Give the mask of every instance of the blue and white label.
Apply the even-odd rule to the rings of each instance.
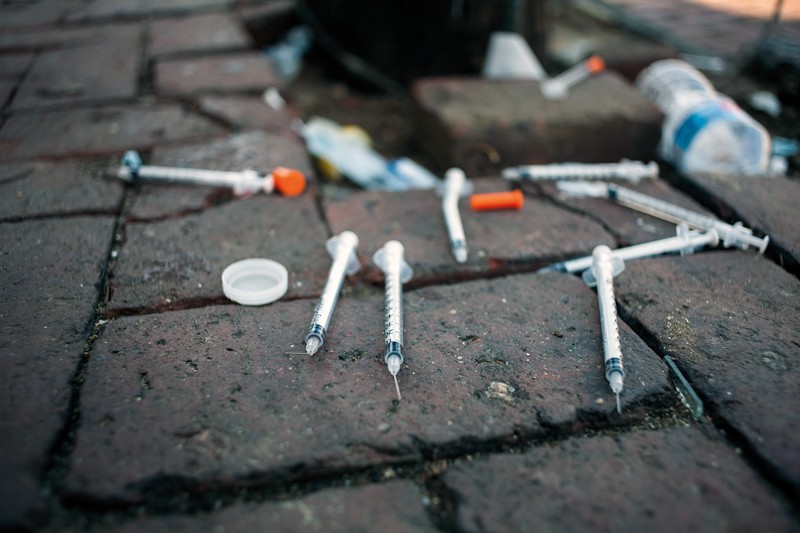
[[[699,132],[710,123],[720,120],[735,122],[739,120],[737,116],[739,109],[733,102],[714,100],[699,105],[686,117],[676,129],[674,136],[674,144],[675,160],[678,160],[683,153],[687,150]]]

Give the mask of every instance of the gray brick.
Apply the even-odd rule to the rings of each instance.
[[[7,80],[16,80],[24,73],[25,73],[33,61],[34,57],[33,53],[18,53],[16,54],[6,54],[0,55],[0,79]]]
[[[261,130],[276,133],[287,133],[291,128],[292,117],[288,113],[275,110],[266,105],[261,97],[249,96],[204,96],[199,99],[200,108],[206,113],[216,116],[240,129],[249,130]]]
[[[566,432],[591,422],[620,421],[603,374],[599,319],[595,295],[574,277],[562,275],[529,275],[418,290],[406,294],[406,364],[399,375],[404,400],[396,402],[393,384],[383,362],[383,298],[377,295],[358,299],[345,295],[337,305],[325,347],[315,357],[291,354],[300,350],[315,300],[280,302],[264,307],[221,306],[146,316],[118,318],[107,325],[93,352],[81,400],[82,421],[67,481],[68,491],[96,498],[138,498],[165,478],[180,476],[189,484],[223,483],[229,487],[259,479],[278,480],[418,458],[423,450],[449,455],[472,450],[477,441],[517,443],[517,435],[544,435],[550,427]],[[623,397],[623,420],[638,421],[675,401],[662,362],[624,326],[621,339],[627,359],[627,388]]]
[[[415,270],[415,282],[419,283],[455,277],[541,266],[560,258],[588,254],[598,244],[613,245],[613,239],[597,223],[532,197],[526,197],[523,209],[518,211],[473,212],[466,199],[461,199],[460,210],[470,254],[468,264],[457,264],[452,255],[441,209],[441,200],[434,191],[412,191],[400,193],[360,192],[341,200],[331,199],[324,201],[326,217],[334,234],[349,229],[359,236],[362,250],[370,256],[388,240],[395,239],[402,241],[406,250],[406,259]],[[503,191],[510,185],[501,179],[475,181],[475,192]],[[370,278],[381,280],[382,274],[371,267]]]
[[[0,224],[0,358],[3,370],[0,374],[0,387],[3,391],[3,399],[0,403],[3,437],[0,441],[0,528],[22,526],[44,510],[42,476],[57,435],[67,420],[72,378],[83,352],[98,295],[97,285],[111,238],[113,219],[96,217]]]
[[[130,99],[137,94],[137,86],[140,33],[139,27],[129,27],[120,28],[112,41],[94,45],[45,52],[39,55],[21,85],[12,105],[12,111],[31,108],[99,101]]]
[[[161,16],[185,14],[215,8],[223,8],[229,5],[233,0],[173,0],[169,2],[165,2],[158,0],[95,0],[82,10],[75,13],[68,17],[68,22],[81,22],[113,18],[144,18],[152,16]]]
[[[0,165],[0,218],[21,218],[35,216],[72,213],[101,212],[111,214],[120,207],[123,190],[122,184],[104,176],[109,167],[95,162],[70,161],[57,164],[38,162]]]
[[[728,446],[707,439],[697,430],[687,426],[658,431],[640,431],[615,437],[605,436],[567,440],[560,443],[532,448],[524,454],[495,456],[456,466],[444,474],[444,482],[454,492],[458,531],[526,531],[534,524],[537,531],[658,531],[687,530],[720,531],[747,530],[794,531],[796,527],[789,510]]]
[[[179,515],[138,519],[121,527],[109,529],[115,533],[134,532],[145,530],[166,530],[178,532],[217,532],[221,529],[237,531],[292,531],[296,530],[341,532],[372,531],[379,523],[381,530],[395,532],[430,532],[437,531],[430,522],[421,501],[423,496],[413,483],[406,481],[392,481],[383,484],[324,490],[301,498],[260,504],[238,504],[224,510],[206,515],[184,516]],[[110,531],[104,526],[102,531]]]
[[[286,298],[319,294],[324,282],[330,260],[323,246],[328,234],[318,217],[314,200],[307,194],[302,196],[288,198],[275,195],[258,195],[248,199],[232,201],[190,216],[158,222],[127,224],[126,241],[120,253],[118,264],[113,276],[114,295],[109,303],[110,308],[170,307],[208,298],[222,298],[221,272],[231,263],[245,258],[258,257],[273,259],[284,265],[289,272],[289,291]]]
[[[613,162],[623,158],[648,160],[652,158],[660,135],[661,115],[635,88],[613,73],[604,73],[588,79],[574,87],[565,101],[549,102],[540,93],[537,82],[501,82],[472,78],[437,78],[420,80],[413,86],[413,97],[421,113],[420,140],[443,166],[460,166],[470,175],[498,175],[500,169],[512,165],[573,161],[588,162]]]
[[[82,3],[75,1],[63,1],[55,3],[41,3],[31,2],[8,4],[3,5],[0,9],[0,30],[7,32],[14,32],[24,28],[28,28],[40,26],[50,26],[56,24],[68,15],[82,7]]]
[[[119,154],[128,149],[147,149],[160,144],[215,136],[223,132],[221,128],[205,118],[187,112],[175,105],[134,105],[52,112],[40,115],[11,116],[0,131],[0,161],[50,157],[61,157],[97,154]]]
[[[797,488],[800,484],[800,462],[798,456],[800,421],[796,415],[800,410],[800,397],[797,393],[798,373],[800,369],[800,282],[762,257],[746,252],[709,252],[686,258],[667,258],[630,262],[624,274],[615,279],[622,311],[630,316],[658,342],[660,352],[673,356],[706,403],[709,411],[743,436],[756,453],[775,469],[775,473]]]
[[[198,54],[202,53],[237,50],[250,47],[250,39],[234,18],[227,14],[217,13],[212,13],[176,19],[166,19],[154,21],[150,28],[150,51],[152,55],[157,57],[171,54],[188,53]]]
[[[280,86],[282,83],[271,63],[264,55],[257,52],[242,53],[212,56],[203,58],[160,61],[156,63],[156,90],[160,96],[186,96],[206,92],[214,93],[249,92],[262,92],[269,87]]]

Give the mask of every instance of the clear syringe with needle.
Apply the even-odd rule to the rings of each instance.
[[[343,282],[345,275],[351,275],[357,272],[360,267],[356,252],[359,240],[356,234],[350,231],[345,231],[327,240],[326,249],[333,259],[325,286],[315,309],[308,332],[305,339],[305,347],[307,355],[312,355],[316,353],[324,342],[327,331]]]
[[[602,182],[589,183],[585,182],[556,182],[557,189],[569,196],[576,197],[584,197],[607,198],[619,204],[645,214],[676,224],[686,224],[689,228],[707,231],[712,229],[716,231],[724,247],[737,247],[744,250],[754,246],[762,255],[769,244],[769,237],[756,237],[750,229],[745,227],[739,222],[732,225],[724,222],[714,217],[700,214],[676,205],[618,185]]]
[[[596,286],[600,313],[605,366],[605,376],[612,390],[615,394],[617,411],[621,414],[620,400],[619,396],[623,389],[624,374],[613,283],[613,278],[624,270],[624,263],[621,259],[613,257],[609,248],[604,245],[596,246],[592,255],[592,266],[583,273],[583,280],[590,287]]]
[[[413,270],[404,259],[404,247],[400,242],[392,240],[385,243],[383,247],[374,254],[373,261],[385,273],[385,360],[390,374],[394,377],[398,398],[401,399],[400,391],[397,376],[403,362],[403,316],[402,285],[410,280],[413,275]]]
[[[672,253],[679,253],[683,255],[688,255],[706,246],[716,246],[720,240],[714,229],[704,232],[689,229],[684,224],[677,226],[677,236],[643,243],[627,247],[612,250],[612,256],[627,261],[633,259],[638,259]],[[538,273],[553,272],[564,272],[571,273],[582,272],[591,267],[594,259],[591,255],[564,261],[550,265],[539,270]]]

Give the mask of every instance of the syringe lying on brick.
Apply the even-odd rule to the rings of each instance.
[[[690,254],[706,246],[716,246],[720,238],[714,229],[703,232],[688,229],[685,224],[677,226],[677,236],[665,239],[657,240],[617,249],[611,251],[612,257],[626,261],[671,253]],[[592,266],[592,256],[586,256],[579,258],[560,262],[540,269],[537,273],[554,272],[566,272],[570,273],[583,272]]]
[[[300,171],[283,167],[278,167],[268,174],[260,174],[253,170],[245,170],[238,172],[183,168],[147,165],[143,165],[138,152],[132,150],[125,153],[116,175],[120,179],[131,182],[141,180],[201,185],[232,188],[235,195],[240,196],[248,196],[262,191],[269,193],[276,191],[285,196],[297,196],[304,191],[306,183],[305,177]]]
[[[636,183],[645,178],[657,178],[660,171],[656,162],[646,163],[624,159],[617,163],[588,164],[584,163],[558,163],[539,165],[529,165],[506,168],[501,173],[502,177],[509,180],[551,181],[560,180],[597,180],[620,179]]]
[[[711,216],[700,214],[676,205],[617,185],[603,182],[596,183],[560,181],[556,183],[557,189],[571,197],[584,197],[607,198],[621,205],[675,224],[684,224],[693,229],[708,231],[714,229],[725,247],[736,247],[744,250],[754,246],[762,255],[769,244],[769,236],[756,237],[750,229],[743,226],[741,221],[731,225]]]

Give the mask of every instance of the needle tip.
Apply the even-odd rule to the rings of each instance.
[[[402,400],[401,396],[398,382],[396,373],[393,375],[395,383],[398,399],[398,400]]]

